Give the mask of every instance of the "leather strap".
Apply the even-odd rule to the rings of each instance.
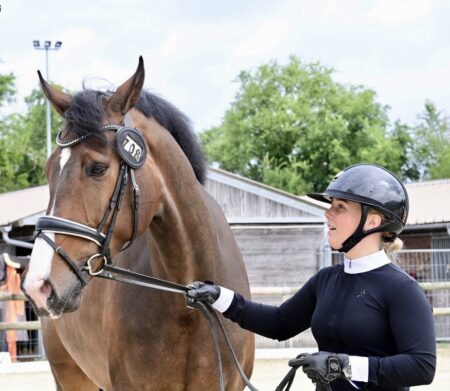
[[[105,240],[105,236],[101,233],[100,233],[95,229],[87,226],[83,224],[62,218],[53,216],[43,216],[38,219],[36,226],[36,231],[41,232],[51,232],[59,234],[70,235],[80,237],[92,241],[101,247]]]
[[[36,235],[46,241],[54,250],[69,266],[77,276],[84,287],[88,284],[87,277],[79,267],[61,247],[56,245],[53,240],[51,240],[48,236],[41,232]]]

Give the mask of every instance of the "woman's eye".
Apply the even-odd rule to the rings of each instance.
[[[88,167],[87,174],[91,176],[101,176],[106,172],[107,168],[108,167],[103,164],[102,164],[97,163],[93,164]]]

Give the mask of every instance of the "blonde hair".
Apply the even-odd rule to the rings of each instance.
[[[381,236],[381,249],[385,251],[387,255],[393,263],[397,263],[398,257],[398,252],[403,248],[404,244],[402,240],[396,236],[396,234],[389,232],[383,232]],[[382,212],[378,210],[373,208],[369,208],[369,213],[376,214],[382,217],[383,221],[386,219]]]
[[[401,239],[397,237],[392,241],[385,241],[383,235],[382,239],[381,248],[385,251],[387,255],[393,263],[397,263],[398,259],[398,252],[402,249],[404,244],[402,240]]]

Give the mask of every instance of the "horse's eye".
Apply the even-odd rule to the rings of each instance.
[[[106,165],[99,163],[93,163],[88,166],[86,171],[88,176],[100,176],[104,175],[108,167]]]

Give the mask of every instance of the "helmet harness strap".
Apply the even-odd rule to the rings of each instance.
[[[337,250],[340,252],[346,253],[358,243],[367,235],[369,231],[364,231],[364,226],[367,219],[368,211],[368,206],[364,204],[361,204],[361,216],[359,224],[354,233],[343,242],[342,247]]]
[[[369,206],[361,203],[361,218],[359,224],[354,233],[347,238],[343,243],[341,248],[338,249],[339,252],[345,253],[349,251],[364,238],[369,235],[373,233],[380,232],[386,232],[385,227],[389,225],[390,220],[383,223],[377,227],[373,229],[365,231],[364,228],[367,219],[369,208]],[[390,242],[394,241],[397,236],[394,232],[391,236],[387,237],[383,237],[383,241]]]

